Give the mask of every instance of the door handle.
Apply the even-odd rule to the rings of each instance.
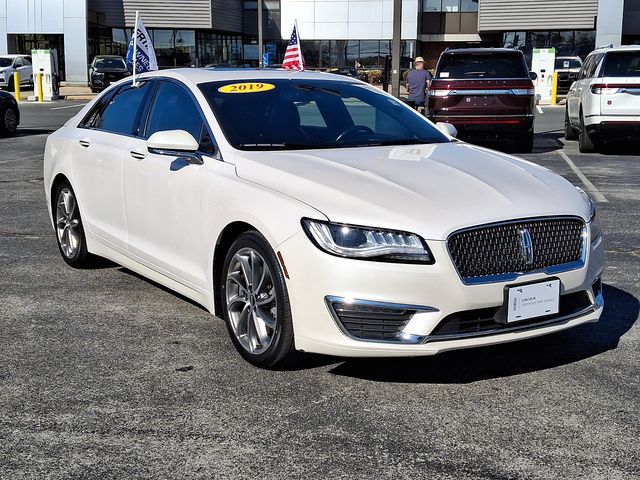
[[[82,147],[86,148],[90,146],[91,145],[91,141],[87,139],[81,139],[80,141],[79,139],[79,143]]]
[[[140,160],[144,159],[146,157],[146,153],[145,153],[138,151],[133,150],[129,152],[132,158]]]

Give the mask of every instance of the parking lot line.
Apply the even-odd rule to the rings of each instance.
[[[588,192],[592,194],[594,198],[597,202],[601,202],[608,203],[608,200],[595,186],[584,174],[575,164],[567,154],[562,150],[555,151],[561,156],[574,172],[578,176],[585,186]]]
[[[64,106],[56,107],[51,108],[51,110],[58,110],[65,109],[69,108],[82,107],[86,105],[86,103],[81,104],[68,105]]]
[[[538,104],[536,107],[538,112],[541,114],[543,114],[544,113],[542,109]]]

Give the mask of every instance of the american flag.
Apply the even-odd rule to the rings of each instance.
[[[284,58],[281,68],[293,70],[304,70],[304,63],[297,31],[297,26],[295,23],[294,26],[287,49]]]

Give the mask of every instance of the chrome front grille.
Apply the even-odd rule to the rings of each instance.
[[[495,281],[506,281],[516,278],[519,274],[538,271],[553,273],[579,268],[584,265],[584,255],[586,251],[586,227],[582,219],[571,217],[543,218],[486,225],[459,231],[450,236],[447,243],[450,254],[456,268],[465,283],[471,284]]]

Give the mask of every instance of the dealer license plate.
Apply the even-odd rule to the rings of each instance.
[[[523,321],[529,319],[556,314],[559,312],[560,284],[560,280],[556,279],[538,283],[523,285],[519,285],[508,288],[508,306],[507,323]]]

